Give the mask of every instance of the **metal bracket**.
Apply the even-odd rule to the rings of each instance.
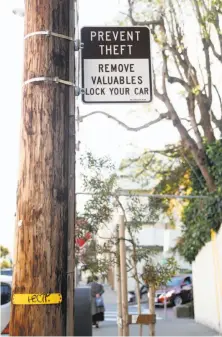
[[[75,42],[74,43],[74,51],[79,51],[79,50],[84,48],[84,43],[83,43],[78,39],[76,40],[73,38],[72,37],[61,34],[56,33],[49,30],[45,31],[38,31],[30,33],[24,36],[24,39],[26,39],[30,37],[40,35],[44,35],[48,37],[53,36],[64,39]]]
[[[83,91],[84,90],[80,88],[76,86],[75,87],[75,83],[68,81],[60,79],[57,77],[48,77],[42,76],[44,77],[40,77],[32,78],[24,82],[23,85],[24,86],[31,83],[44,82],[48,83],[52,82],[59,83],[70,86],[74,87],[75,95],[75,96],[79,96]]]
[[[78,96],[82,94],[83,92],[84,94],[84,89],[76,86],[75,89],[75,96]]]
[[[32,36],[40,35],[44,35],[50,37],[48,36],[53,36],[64,39],[71,41],[75,41],[74,38],[61,34],[56,33],[49,30],[45,31],[38,31],[30,33],[24,36],[24,39],[26,39]]]
[[[74,51],[79,51],[79,50],[84,48],[84,43],[83,43],[78,39],[74,41]]]
[[[32,78],[28,80],[27,80],[22,84],[24,85],[31,84],[29,83],[42,82],[52,82],[64,84],[66,85],[75,87],[75,83],[68,81],[64,81],[66,80],[59,79],[59,77],[48,77],[42,76],[44,77],[38,77]]]

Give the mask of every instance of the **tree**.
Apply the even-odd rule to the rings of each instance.
[[[98,242],[97,244],[96,241],[92,240],[90,242],[84,251],[81,255],[81,262],[84,266],[84,270],[90,272],[91,276],[97,275],[99,274],[103,274],[107,275],[108,270],[110,265],[110,261],[109,261],[104,257],[98,258],[98,255],[101,254],[101,247],[98,246]]]
[[[136,291],[138,307],[138,313],[141,314],[140,295],[140,290],[141,276],[138,271],[138,262],[142,261],[147,262],[154,253],[147,249],[139,246],[136,235],[141,228],[143,224],[148,223],[150,218],[149,211],[149,205],[147,202],[143,203],[137,198],[131,197],[121,201],[120,198],[115,192],[119,182],[119,178],[111,161],[108,157],[96,158],[89,152],[82,160],[84,167],[82,176],[83,180],[84,189],[88,192],[92,194],[89,200],[86,202],[82,216],[85,219],[89,229],[98,237],[98,230],[105,227],[107,231],[107,237],[102,238],[107,242],[102,247],[96,243],[96,249],[100,256],[104,256],[107,251],[113,257],[104,265],[108,268],[112,264],[119,264],[119,257],[116,253],[116,248],[118,244],[119,240],[116,233],[116,228],[112,228],[108,227],[108,223],[112,218],[115,211],[121,210],[124,214],[128,236],[126,236],[127,246],[130,255],[127,261],[128,272],[132,270],[133,277],[136,283]],[[96,270],[98,272],[98,267],[101,262],[97,259]],[[142,328],[139,333],[142,335]],[[96,265],[90,264],[95,268]]]
[[[5,246],[0,245],[0,258],[4,258],[8,256],[6,255],[9,255],[9,251],[8,248],[4,247]]]
[[[138,270],[138,263],[142,261],[146,264],[146,261],[150,259],[150,257],[154,255],[154,252],[150,250],[145,247],[140,247],[138,240],[136,236],[140,229],[142,229],[142,224],[146,222],[147,217],[147,213],[149,213],[148,206],[147,204],[142,204],[138,198],[132,198],[128,202],[126,207],[124,208],[121,202],[119,197],[116,197],[117,204],[123,212],[126,224],[126,228],[129,234],[129,240],[128,240],[131,245],[131,253],[128,259],[128,268],[131,272],[132,269],[132,276],[135,281],[136,287],[136,295],[138,310],[139,315],[142,313],[140,293],[140,276]],[[142,325],[140,325],[140,336],[142,336]],[[127,215],[128,213],[132,221],[128,221],[128,217]]]
[[[144,281],[149,287],[149,306],[150,312],[151,314],[155,314],[155,292],[158,287],[165,286],[170,279],[174,276],[178,270],[178,266],[174,258],[172,257],[165,260],[167,261],[164,264],[156,263],[151,259],[147,261],[143,271],[142,277]],[[151,323],[150,328],[150,334],[151,336],[155,336],[155,325]]]
[[[221,202],[222,196],[220,187],[222,182],[221,163],[222,154],[221,139],[211,144],[205,144],[205,147],[210,171],[217,186],[217,190],[213,194],[209,193],[205,181],[192,157],[188,152],[184,152],[180,144],[166,147],[166,149],[161,151],[145,151],[142,155],[137,158],[129,158],[123,161],[122,166],[123,173],[128,170],[127,175],[136,180],[143,185],[147,186],[150,180],[154,180],[154,184],[150,188],[150,193],[162,195],[192,195],[198,199],[184,200],[180,200],[165,198],[150,198],[149,202],[150,212],[157,221],[163,213],[168,217],[172,225],[174,224],[174,215],[175,208],[180,209],[180,219],[182,222],[182,235],[175,248],[188,262],[194,261],[196,256],[205,243],[210,240],[210,235],[211,229],[218,231],[220,227],[222,220]],[[152,157],[152,164],[150,159]]]
[[[147,10],[139,15],[139,19],[135,19],[134,11],[143,1],[128,0],[129,8],[129,12],[128,16],[132,24],[137,25],[149,25],[157,48],[156,49],[161,57],[162,70],[160,75],[157,69],[154,70],[154,92],[156,97],[160,100],[167,110],[167,113],[161,118],[171,120],[173,124],[179,132],[183,146],[188,149],[206,182],[208,190],[212,192],[216,190],[215,182],[208,165],[206,151],[204,147],[204,141],[210,144],[215,142],[216,138],[214,128],[221,130],[222,121],[221,116],[222,109],[221,98],[216,85],[217,81],[212,62],[221,62],[222,51],[220,48],[220,54],[216,51],[214,38],[217,38],[222,49],[222,42],[220,24],[220,16],[222,12],[222,5],[221,1],[215,1],[208,3],[204,0],[185,0],[182,2],[175,0],[156,1],[148,4]],[[186,27],[193,19],[193,26],[197,26],[199,30],[199,47],[195,60],[193,55],[191,56],[191,46],[186,38]],[[170,85],[176,88],[181,87],[183,91],[183,96],[180,95],[180,105],[173,99]],[[157,14],[156,18],[152,15],[151,6],[154,6]],[[217,117],[219,114],[219,119],[215,116],[214,109],[217,109]],[[186,7],[188,8],[184,18],[183,12]],[[187,20],[187,14],[192,15],[191,19]],[[200,65],[199,58],[203,61]],[[159,82],[161,87],[161,92],[159,88]]]

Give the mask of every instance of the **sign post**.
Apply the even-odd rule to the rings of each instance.
[[[150,32],[148,27],[83,27],[81,30],[81,40],[83,47],[81,56],[82,62],[82,99],[84,103],[148,103],[152,101],[152,73],[151,62],[150,39]]]

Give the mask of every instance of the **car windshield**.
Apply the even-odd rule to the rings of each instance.
[[[12,269],[1,269],[0,272],[1,276],[2,275],[12,276]]]
[[[181,282],[182,279],[179,277],[176,277],[172,278],[169,282],[168,280],[167,287],[172,287],[179,286]]]

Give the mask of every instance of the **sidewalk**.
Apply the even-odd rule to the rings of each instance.
[[[178,319],[172,315],[165,320],[164,318],[157,320],[156,327],[156,336],[218,336],[218,333],[202,325],[197,323],[192,319]],[[106,321],[102,323],[100,329],[93,329],[93,336],[118,336],[118,331],[117,327],[116,320],[111,321]],[[104,298],[105,306],[110,307],[116,307],[117,300],[117,296],[116,292],[112,290],[108,285],[104,285],[104,291],[105,289]],[[139,327],[136,325],[130,325],[130,336],[138,336],[139,331]],[[149,327],[144,325],[143,330],[143,336],[149,336]],[[157,315],[159,315],[161,311],[157,310]]]
[[[157,321],[156,326],[156,336],[218,336],[219,334],[208,328],[194,322],[194,320],[183,319],[173,320],[174,321],[167,320]],[[117,326],[111,323],[107,324],[103,323],[99,329],[93,330],[93,336],[118,336],[118,331]],[[130,328],[130,336],[138,336],[139,332],[139,326],[131,325]],[[143,328],[143,336],[149,336],[149,327],[145,326]]]
[[[105,292],[103,296],[105,304],[106,304],[110,305],[117,304],[117,294],[114,290],[113,291],[109,285],[103,285],[104,287]]]

